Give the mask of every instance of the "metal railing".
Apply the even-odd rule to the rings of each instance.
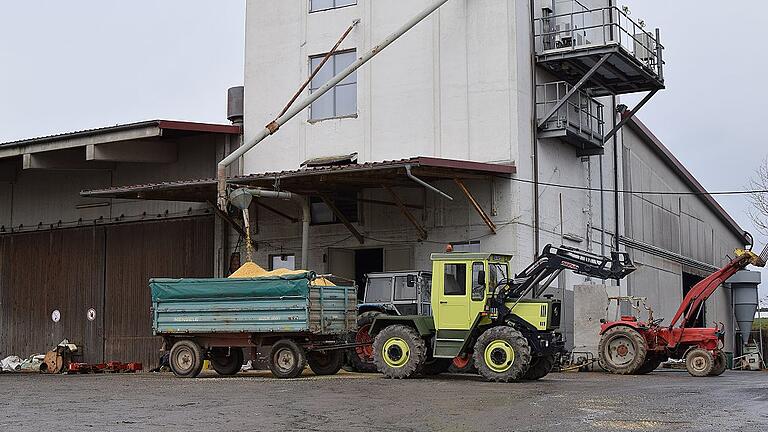
[[[535,37],[537,54],[543,54],[567,51],[576,51],[588,48],[597,48],[601,46],[618,45],[656,75],[663,76],[663,47],[660,42],[659,29],[654,33],[646,31],[644,26],[631,19],[622,9],[614,6],[594,9],[580,8],[568,13],[546,15],[535,20]]]
[[[602,143],[605,125],[604,116],[604,105],[593,98],[583,91],[578,91],[560,108],[556,112],[542,127],[542,131],[550,131],[567,129],[578,134],[583,138],[596,142]],[[566,82],[554,82],[537,85],[536,99],[537,117],[539,121],[560,101],[566,96],[573,86]]]

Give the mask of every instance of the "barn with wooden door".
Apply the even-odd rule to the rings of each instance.
[[[214,174],[217,158],[239,142],[239,126],[162,121],[139,123],[0,144],[0,356],[17,355],[22,357],[44,352],[65,338],[82,347],[83,362],[139,361],[150,367],[158,362],[160,343],[151,335],[150,296],[147,284],[150,277],[210,277],[219,273],[226,251],[225,237],[216,235],[223,228],[207,203],[196,203],[82,198],[80,190],[184,179],[208,178]]]

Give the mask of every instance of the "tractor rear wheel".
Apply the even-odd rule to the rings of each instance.
[[[231,376],[237,374],[242,368],[244,357],[242,349],[235,347],[230,348],[218,348],[211,351],[210,356],[210,362],[214,369],[219,375],[226,376]]]
[[[609,372],[622,375],[635,374],[639,371],[646,362],[648,353],[647,342],[643,336],[636,330],[627,326],[619,326],[608,329],[602,336],[599,343],[599,357],[600,365]]]
[[[478,339],[474,347],[474,361],[479,373],[489,381],[506,382],[522,380],[529,368],[531,360],[530,347],[522,333],[512,327],[500,326],[486,330]]]
[[[427,348],[424,340],[413,328],[402,325],[393,325],[383,329],[376,337],[373,344],[374,354],[374,361],[378,370],[386,377],[392,379],[404,379],[412,377],[422,372],[426,360]]]
[[[313,351],[308,354],[307,358],[310,369],[317,375],[336,375],[342,367],[344,360],[343,352],[338,350],[334,350],[325,352],[317,351]]]
[[[705,377],[710,375],[713,371],[715,364],[715,359],[711,352],[707,350],[699,348],[697,348],[690,351],[686,356],[686,369],[688,370],[689,374],[695,377]]]
[[[529,368],[524,377],[527,380],[538,380],[544,377],[550,373],[554,367],[555,363],[555,355],[548,355],[534,358]]]
[[[714,357],[714,366],[710,376],[720,376],[726,371],[727,367],[727,359],[726,354],[722,351],[718,351]]]
[[[373,339],[370,334],[370,327],[377,316],[382,315],[382,313],[377,311],[371,311],[360,314],[357,320],[357,331],[355,334],[355,344],[367,344],[355,347],[350,356],[353,369],[357,372],[369,373],[378,371],[374,359],[373,346],[372,348]]]
[[[288,339],[282,339],[275,343],[272,347],[269,357],[269,367],[272,373],[278,378],[295,378],[301,375],[307,364],[307,359],[304,349],[293,341]]]

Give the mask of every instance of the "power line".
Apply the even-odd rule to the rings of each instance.
[[[528,184],[534,184],[538,183],[540,186],[544,186],[562,189],[597,192],[612,193],[640,195],[668,195],[701,196],[715,196],[768,194],[768,190],[753,190],[731,191],[699,192],[686,192],[664,191],[643,191],[623,190],[586,187],[545,182],[535,182],[531,180],[512,177],[500,176],[495,177]]]

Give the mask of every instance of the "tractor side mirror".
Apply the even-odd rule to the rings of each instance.
[[[407,282],[406,280],[407,287],[411,288],[416,286],[416,276],[414,275],[407,275]]]
[[[480,270],[478,273],[477,278],[476,285],[481,286],[485,286],[486,282],[486,275],[484,270]]]

